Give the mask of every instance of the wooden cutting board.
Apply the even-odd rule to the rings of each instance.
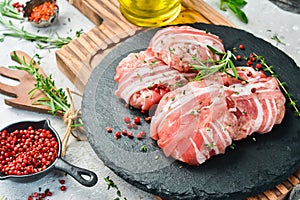
[[[90,31],[66,45],[56,52],[56,58],[58,67],[74,84],[80,91],[83,91],[85,85],[93,69],[112,48],[120,42],[137,33],[148,29],[135,26],[130,23],[123,17],[119,11],[119,5],[117,0],[72,0],[70,3],[76,7],[92,21],[97,25],[90,30]],[[235,26],[227,20],[216,11],[203,1],[195,0],[183,0],[183,7],[181,12],[177,19],[171,24],[190,23],[200,22],[233,26]]]
[[[76,7],[94,23],[95,23],[95,27],[85,34],[74,40],[60,49],[56,51],[56,60],[59,68],[82,93],[90,76],[92,71],[111,50],[118,44],[128,38],[142,31],[148,30],[148,28],[142,28],[131,24],[119,13],[119,5],[117,0],[70,0],[70,3]],[[216,11],[203,1],[199,0],[183,0],[182,3],[183,7],[179,17],[172,24],[201,22],[221,25],[225,25],[235,27],[232,23],[227,20]],[[277,185],[272,189],[264,192],[256,197],[249,197],[248,200],[277,200],[284,199],[293,187],[300,183],[300,168],[289,178],[282,183]],[[161,198],[157,197],[158,200]]]

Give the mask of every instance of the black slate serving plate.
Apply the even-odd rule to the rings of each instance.
[[[243,199],[257,194],[273,187],[288,178],[300,165],[300,123],[293,110],[287,106],[286,115],[281,125],[276,125],[270,133],[262,135],[255,134],[248,138],[235,143],[235,149],[227,148],[226,154],[213,157],[200,166],[190,166],[170,158],[166,158],[153,140],[149,138],[149,124],[143,121],[137,130],[133,130],[134,134],[142,130],[148,132],[148,137],[142,140],[123,138],[115,141],[113,133],[107,133],[105,128],[109,126],[115,131],[125,129],[126,125],[122,119],[126,116],[143,116],[138,110],[125,108],[124,102],[115,96],[117,85],[114,81],[115,69],[120,60],[132,52],[137,52],[146,48],[150,39],[158,29],[152,30],[136,35],[117,46],[94,70],[86,86],[83,98],[82,111],[85,129],[88,133],[88,139],[99,158],[118,175],[135,186],[148,192],[167,199]],[[241,55],[249,56],[251,52],[264,56],[268,64],[272,65],[282,81],[287,83],[288,89],[295,99],[300,99],[299,87],[300,83],[300,71],[293,60],[284,53],[267,42],[243,30],[222,26],[203,24],[192,24],[196,28],[206,30],[219,36],[223,41],[226,49],[232,49],[240,44],[244,44],[246,48],[244,51],[238,50]],[[140,146],[147,145],[147,152],[140,151]],[[252,140],[255,136],[256,141]]]

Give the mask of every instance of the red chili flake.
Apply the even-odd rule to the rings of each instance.
[[[119,131],[118,130],[115,134],[116,138],[120,138],[121,136],[121,132]]]
[[[60,184],[65,184],[65,180],[61,179],[59,181]]]
[[[33,198],[30,194],[30,196],[28,196],[28,200],[33,200]]]
[[[239,47],[239,49],[244,50],[245,48],[246,47],[242,44],[240,44]]]
[[[134,137],[132,132],[127,132],[127,137],[131,139]]]
[[[67,187],[66,189],[66,185],[65,187],[64,185],[60,187],[61,192],[62,191],[66,191]]]
[[[124,122],[126,123],[130,123],[131,120],[130,119],[127,115],[125,118],[124,116]]]
[[[236,55],[236,59],[237,61],[241,61],[242,59],[241,55]]]
[[[124,129],[123,128],[122,133],[125,137],[127,135],[127,131],[128,130]]]
[[[224,86],[227,87],[229,87],[229,82],[225,81],[227,82],[224,82]]]
[[[140,117],[136,116],[135,118],[134,116],[134,123],[136,124],[140,124],[141,122]]]
[[[256,66],[257,69],[261,69],[262,67],[261,63],[257,63]]]
[[[254,93],[256,92],[256,88],[251,88],[251,92]]]
[[[109,133],[113,132],[112,131],[112,128],[110,127],[106,127],[106,131]]]
[[[145,137],[146,133],[145,131],[140,131],[142,132],[138,133],[136,137],[138,138],[136,139],[141,139]]]

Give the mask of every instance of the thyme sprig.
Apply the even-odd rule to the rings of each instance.
[[[198,73],[194,80],[201,80],[207,77],[212,75],[217,72],[223,72],[230,76],[235,78],[239,80],[246,81],[239,77],[234,63],[233,60],[237,60],[234,54],[229,50],[228,50],[224,53],[225,52],[220,52],[210,46],[207,46],[214,54],[222,56],[220,60],[214,60],[210,59],[206,61],[201,61],[195,57],[192,58],[197,61],[200,64],[189,64],[189,65],[193,70],[197,70],[199,72]],[[231,69],[233,73],[234,74],[229,73],[227,69]]]
[[[121,192],[118,187],[114,182],[109,176],[105,177],[104,179],[107,185],[107,189],[108,191],[111,187],[112,188],[116,189],[116,193],[117,197],[113,200],[120,200],[120,197],[122,197]],[[124,196],[124,200],[127,200],[126,196],[125,198]]]
[[[19,20],[23,19],[23,17],[19,11],[18,13],[18,10],[14,7],[13,7],[11,3],[13,1],[11,0],[5,0],[0,2],[0,13],[4,16],[11,17],[9,18],[19,19]]]
[[[264,57],[253,53],[253,54],[256,58],[257,61],[261,63],[264,67],[264,70],[269,72],[271,76],[275,78],[278,83],[279,87],[281,88],[285,95],[288,99],[290,104],[293,108],[295,111],[296,116],[300,117],[300,113],[296,103],[296,100],[293,99],[291,94],[290,94],[286,88],[286,84],[279,79],[279,77],[273,69],[273,66],[269,66],[266,62]]]
[[[2,37],[1,40],[3,41],[6,36],[14,37],[24,39],[30,41],[34,41],[38,42],[38,48],[41,49],[60,48],[65,45],[72,41],[75,38],[69,37],[60,37],[57,33],[49,35],[50,36],[44,36],[28,32],[23,28],[25,27],[19,28],[13,24],[10,20],[8,21],[4,18],[2,14],[0,14],[0,24],[1,24],[5,27],[7,32],[2,33]],[[75,37],[79,37],[83,32],[82,28],[81,30],[77,31],[75,35]],[[44,43],[45,45],[41,44]]]

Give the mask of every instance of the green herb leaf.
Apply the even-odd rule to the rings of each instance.
[[[203,62],[200,61],[195,58],[198,62],[200,64],[189,64],[189,65],[193,70],[197,70],[199,72],[198,73],[194,79],[195,80],[201,80],[207,77],[212,75],[217,72],[223,72],[232,77],[234,77],[239,80],[245,81],[247,80],[242,79],[239,77],[235,66],[233,62],[234,59],[235,61],[235,57],[234,54],[230,51],[228,49],[226,53],[217,51],[217,50],[210,46],[207,46],[213,53],[219,55],[223,55],[221,59],[219,60],[210,60]],[[232,69],[233,74],[229,73],[227,69]]]
[[[242,22],[247,23],[248,23],[248,19],[246,15],[246,14],[240,9],[248,3],[244,0],[220,0],[220,4],[219,9],[222,10],[226,11],[227,6]]]
[[[5,27],[7,32],[2,33],[2,37],[0,34],[0,38],[3,38],[6,36],[14,37],[24,39],[26,40],[40,42],[37,46],[38,48],[43,49],[48,48],[46,49],[53,48],[60,48],[65,45],[72,41],[73,38],[69,37],[64,38],[59,36],[56,32],[55,36],[51,35],[47,36],[43,36],[28,32],[23,28],[25,27],[19,28],[16,26],[10,21],[6,21],[3,16],[1,12],[0,14],[0,24],[1,24]],[[82,33],[82,29],[81,31],[76,32],[76,37],[77,37]],[[42,45],[41,43],[45,43],[47,45]]]
[[[18,10],[14,7],[12,5],[12,0],[5,0],[1,2],[0,3],[0,11],[1,15],[12,18],[17,19],[23,19],[23,17],[19,11],[18,13]]]
[[[248,19],[246,15],[240,8],[235,5],[231,3],[226,4],[228,5],[228,6],[233,12],[242,22],[247,23],[248,23]]]

